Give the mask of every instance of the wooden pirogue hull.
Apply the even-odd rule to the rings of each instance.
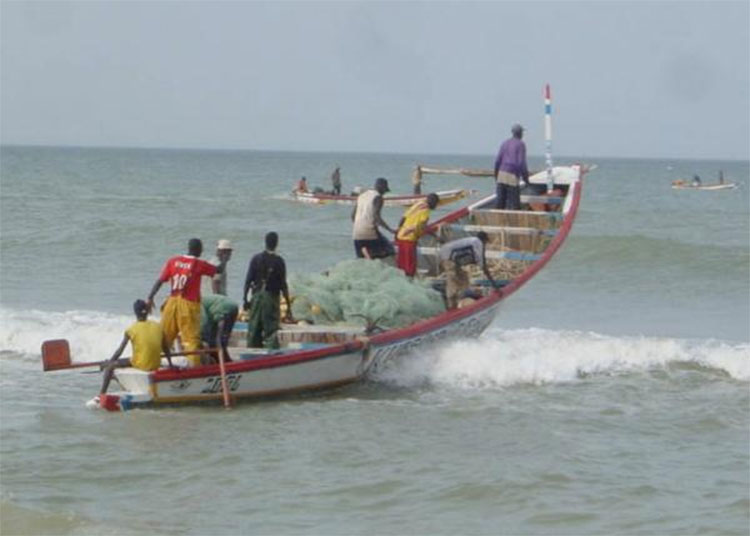
[[[715,184],[709,184],[697,186],[690,184],[672,184],[672,189],[685,190],[697,190],[714,191],[735,189],[738,185],[735,183],[719,183]]]
[[[352,205],[356,204],[357,196],[336,195],[321,193],[306,193],[292,192],[292,200],[303,203],[321,205],[329,204]],[[425,198],[427,194],[410,194],[406,195],[384,195],[384,206],[409,206],[415,202]],[[451,189],[453,190],[439,191],[436,192],[440,199],[439,205],[443,205],[461,200],[469,195],[469,190],[463,189]]]
[[[285,326],[279,333],[283,348],[276,353],[246,348],[229,349],[234,360],[226,365],[228,387],[234,399],[279,396],[341,386],[359,381],[378,363],[452,339],[477,337],[489,326],[499,310],[503,300],[516,291],[546,265],[568,236],[580,204],[583,168],[575,167],[576,179],[558,187],[542,206],[548,207],[549,212],[528,210],[515,211],[493,210],[494,195],[450,213],[431,225],[454,237],[485,230],[491,236],[486,255],[492,262],[509,263],[505,280],[495,277],[502,286],[467,305],[418,322],[405,328],[389,330],[367,337],[359,327]],[[173,404],[218,401],[223,397],[218,364],[187,369],[161,369],[151,373],[130,369],[119,369],[115,374],[124,391],[108,394],[98,403],[89,405],[116,411],[147,405]],[[420,246],[420,272],[427,275],[435,269],[436,243]],[[526,201],[539,205],[541,195]],[[472,282],[481,286],[483,281],[474,278]]]

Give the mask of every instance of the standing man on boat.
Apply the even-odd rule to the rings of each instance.
[[[265,235],[265,250],[253,256],[249,264],[244,286],[243,299],[244,309],[249,311],[247,341],[249,347],[279,348],[277,333],[279,328],[280,308],[280,296],[282,292],[286,303],[286,311],[285,320],[292,322],[291,305],[286,278],[286,269],[284,259],[275,252],[278,242],[278,233],[270,232]],[[249,290],[253,290],[251,300],[247,302],[247,298]]]
[[[413,278],[417,269],[417,245],[419,238],[424,235],[431,212],[438,206],[439,198],[436,193],[429,193],[425,199],[418,201],[406,210],[396,234],[396,244],[398,249],[396,261],[396,266],[402,270],[408,277]]]
[[[446,275],[446,286],[445,290],[446,308],[455,310],[462,295],[470,286],[470,279],[468,274],[462,267],[472,265],[479,265],[492,286],[498,288],[486,263],[486,247],[489,237],[484,231],[480,231],[475,237],[467,237],[451,241],[441,247],[438,254],[441,265]]]
[[[332,194],[335,195],[341,195],[341,189],[342,185],[341,184],[340,167],[337,165],[331,176],[332,186],[333,187]]]
[[[418,195],[421,194],[422,176],[422,171],[421,167],[418,163],[412,175],[413,193]]]
[[[217,244],[215,256],[211,258],[209,262],[215,266],[219,266],[223,262],[226,268],[211,278],[202,280],[202,287],[201,291],[203,296],[207,296],[211,294],[227,295],[227,271],[226,266],[231,258],[233,249],[230,241],[226,239],[220,239]]]
[[[221,261],[217,267],[199,258],[203,250],[202,241],[196,237],[188,241],[188,254],[170,257],[164,265],[146,300],[149,311],[153,308],[153,299],[163,283],[170,281],[171,293],[162,309],[161,325],[170,348],[179,334],[184,351],[190,352],[200,349],[200,326],[201,276],[212,277],[225,269],[226,261]],[[188,362],[193,366],[201,365],[200,354],[188,355]]]
[[[355,252],[358,258],[378,259],[394,255],[395,251],[393,246],[380,232],[379,227],[383,227],[395,236],[396,232],[381,218],[381,212],[383,205],[383,195],[390,191],[387,179],[381,177],[376,179],[373,189],[369,189],[358,196],[357,201],[351,216],[353,223],[353,237]]]
[[[520,124],[514,124],[511,129],[512,137],[504,141],[500,147],[495,161],[494,170],[496,181],[496,209],[520,210],[520,180],[527,184],[529,176],[526,157],[526,146],[522,140],[524,129]]]
[[[159,369],[161,365],[161,354],[163,350],[171,368],[172,365],[170,350],[160,324],[156,322],[148,320],[149,307],[145,301],[139,299],[134,302],[133,309],[137,321],[126,329],[121,344],[112,356],[104,371],[103,383],[100,392],[101,396],[106,393],[116,367],[132,367],[146,371],[153,371]],[[133,356],[129,359],[118,360],[129,342],[133,345]]]

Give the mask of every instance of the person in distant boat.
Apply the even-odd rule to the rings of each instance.
[[[201,339],[204,344],[211,348],[217,348],[224,353],[224,361],[231,361],[227,348],[232,331],[238,315],[238,305],[227,297],[219,294],[202,296],[201,305]]]
[[[171,294],[162,308],[161,325],[170,348],[179,335],[183,349],[187,351],[194,351],[200,349],[200,320],[201,276],[212,277],[225,270],[226,260],[220,260],[218,267],[200,258],[203,250],[201,239],[193,238],[188,241],[188,254],[170,257],[164,265],[146,300],[149,310],[153,308],[153,300],[163,283],[170,282]],[[196,354],[188,356],[188,362],[195,367],[201,363],[200,355]]]
[[[468,290],[470,283],[469,275],[462,267],[472,265],[479,265],[492,286],[496,288],[498,287],[487,266],[485,249],[488,241],[488,236],[484,231],[480,231],[475,237],[467,237],[451,241],[441,247],[438,254],[441,265],[446,275],[445,301],[447,309],[455,309],[464,292]]]
[[[402,270],[408,277],[413,278],[417,269],[417,244],[420,237],[424,235],[431,212],[437,207],[439,200],[438,194],[430,193],[426,198],[418,201],[406,210],[396,234],[396,243],[398,250],[396,261],[396,266]]]
[[[412,175],[413,193],[416,194],[421,194],[422,176],[422,169],[420,165],[417,165]]]
[[[376,259],[389,257],[395,254],[394,246],[379,231],[380,226],[386,229],[393,234],[397,233],[382,219],[381,212],[384,203],[383,195],[390,191],[387,179],[381,177],[376,179],[373,189],[369,189],[359,195],[351,216],[353,223],[353,237],[355,252],[358,258]]]
[[[227,271],[226,266],[231,258],[233,249],[230,241],[226,239],[220,239],[217,244],[215,256],[210,259],[210,263],[217,266],[223,262],[226,268],[211,278],[202,279],[202,295],[206,296],[212,294],[218,294],[226,296],[227,292]]]
[[[526,157],[526,146],[522,140],[524,129],[520,124],[514,124],[511,129],[512,137],[504,141],[500,147],[494,165],[494,175],[496,179],[496,209],[520,210],[520,180],[527,185],[529,176]]]
[[[700,178],[696,173],[693,177],[692,185],[697,187],[701,186],[701,180]]]
[[[308,193],[309,191],[307,183],[307,180],[305,176],[302,176],[297,183],[296,187],[294,191],[297,193]]]
[[[280,295],[283,294],[286,304],[286,315],[284,320],[292,323],[291,306],[286,278],[286,269],[284,259],[276,253],[278,242],[278,233],[270,232],[265,235],[265,250],[253,256],[250,262],[246,276],[244,287],[243,298],[244,309],[249,311],[247,342],[249,347],[279,348],[277,333],[279,328],[280,308]],[[248,291],[252,291],[252,296],[248,303]]]
[[[341,185],[340,167],[337,166],[333,172],[331,176],[332,186],[333,187],[332,194],[335,195],[341,195],[341,191],[342,183]]]
[[[724,184],[724,179],[723,170],[719,170],[718,181],[719,179],[719,184]]]
[[[116,367],[132,367],[146,371],[153,371],[159,369],[161,365],[161,355],[163,351],[171,368],[173,366],[169,347],[160,324],[156,322],[148,320],[149,307],[145,301],[138,299],[133,303],[133,310],[137,321],[126,329],[121,343],[112,356],[108,364],[104,366],[104,376],[100,394],[106,394]],[[132,345],[132,357],[128,359],[119,359],[129,341]]]

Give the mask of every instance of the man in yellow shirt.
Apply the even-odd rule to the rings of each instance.
[[[134,302],[133,307],[137,321],[127,328],[121,343],[106,366],[102,387],[100,393],[105,395],[116,367],[132,367],[146,371],[157,370],[161,365],[161,354],[163,350],[171,368],[172,364],[170,351],[160,324],[156,322],[148,320],[148,304],[144,301],[139,299]],[[133,356],[129,359],[119,359],[129,340],[132,344]]]
[[[412,277],[416,274],[417,264],[417,243],[419,239],[424,233],[431,211],[435,209],[439,201],[438,195],[434,193],[429,193],[424,200],[418,201],[408,208],[404,215],[396,235],[396,243],[398,248],[398,252],[396,262],[397,267],[403,270],[408,277]]]

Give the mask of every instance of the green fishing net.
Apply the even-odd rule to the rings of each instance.
[[[444,310],[444,303],[441,294],[431,288],[428,283],[408,279],[402,271],[379,261],[356,259],[341,262],[323,275],[291,275],[290,280],[290,290],[293,298],[292,311],[294,318],[316,324],[341,324],[365,326],[369,323],[374,323],[383,328],[395,328],[407,326],[421,319],[436,315]]]

